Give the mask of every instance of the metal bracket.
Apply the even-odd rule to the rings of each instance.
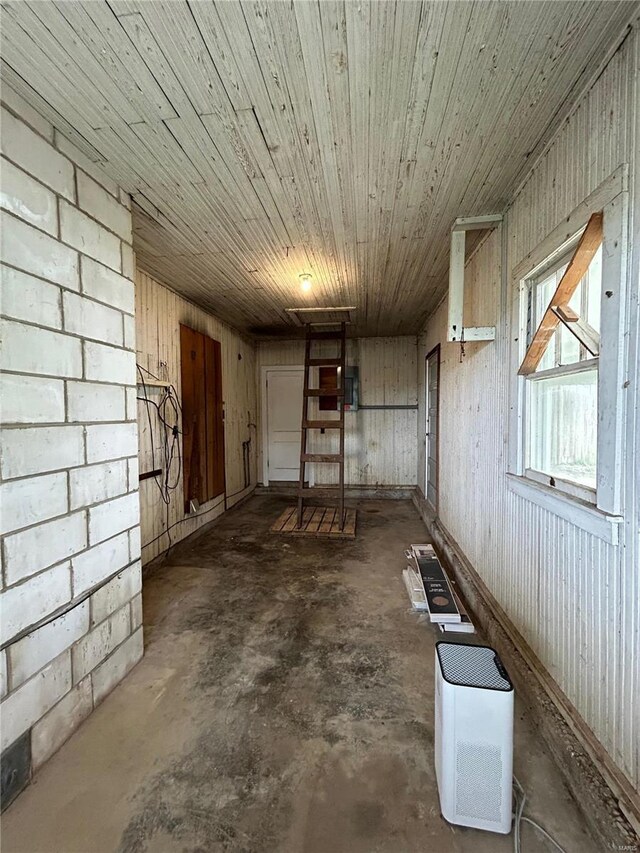
[[[465,341],[486,341],[495,339],[495,327],[465,327],[463,321],[465,253],[466,231],[470,230],[493,229],[502,223],[503,218],[501,213],[481,216],[457,218],[451,230],[451,244],[449,280],[448,316],[447,340],[456,342]]]

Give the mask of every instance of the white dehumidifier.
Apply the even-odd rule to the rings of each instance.
[[[439,641],[436,646],[435,731],[435,764],[442,816],[450,823],[502,833],[510,833],[512,816],[512,770],[514,695],[513,686],[495,650],[489,647]]]

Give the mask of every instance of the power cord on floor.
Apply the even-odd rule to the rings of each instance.
[[[514,775],[513,780],[514,783],[513,790],[515,802],[514,823],[514,853],[521,853],[521,826],[523,822],[529,823],[541,834],[561,853],[567,853],[564,849],[542,826],[532,819],[523,815],[526,799],[526,793],[518,780]]]

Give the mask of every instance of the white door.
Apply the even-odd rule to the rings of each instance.
[[[303,368],[294,367],[286,370],[269,370],[266,375],[267,411],[267,447],[268,457],[267,468],[269,481],[297,481],[299,477],[301,439],[301,426],[304,372]]]
[[[427,356],[426,363],[426,452],[426,498],[433,508],[437,510],[438,484],[438,418],[439,396],[439,346]]]

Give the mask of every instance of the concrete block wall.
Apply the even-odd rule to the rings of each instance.
[[[6,86],[2,91],[0,193],[2,224],[2,363],[2,455],[0,459],[1,542],[0,633],[2,800],[5,807],[39,767],[139,660],[143,652],[138,481],[132,229],[128,197],[88,159]]]

